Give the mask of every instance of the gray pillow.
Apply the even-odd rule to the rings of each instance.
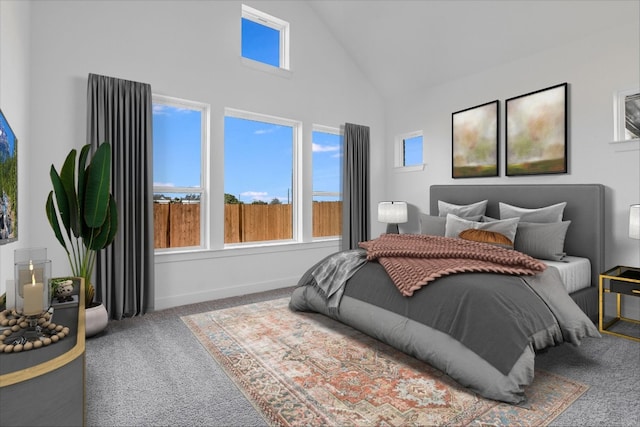
[[[467,205],[457,205],[442,201],[438,199],[438,215],[442,217],[446,217],[449,213],[457,216],[467,218],[467,217],[478,216],[484,215],[485,213],[488,200],[485,200]]]
[[[564,244],[567,231],[571,221],[561,221],[563,222],[543,223],[520,222],[517,227],[517,231],[514,243],[514,249],[536,258],[556,261],[560,261],[567,255],[564,251]]]
[[[458,237],[461,232],[468,229],[478,229],[496,232],[503,235],[513,242],[516,237],[516,234],[519,218],[513,218],[502,220],[498,220],[490,222],[479,222],[461,218],[451,214],[448,214],[446,218],[445,231],[445,237]]]
[[[536,223],[544,223],[561,222],[563,218],[563,213],[567,203],[563,202],[545,207],[532,209],[518,207],[501,202],[499,201],[500,219],[519,217],[521,221]]]
[[[420,213],[420,234],[441,236],[445,236],[445,231],[446,217],[434,216]],[[465,218],[471,221],[479,221],[483,216],[478,215],[473,217]]]
[[[445,227],[446,219],[445,217],[433,216],[425,214],[420,214],[420,232],[421,234],[441,236],[445,236]]]

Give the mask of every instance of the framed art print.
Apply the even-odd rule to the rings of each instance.
[[[567,173],[567,82],[558,85],[509,99],[505,103],[506,127],[505,135],[506,169],[506,176]]]
[[[486,177],[498,176],[498,151],[499,129],[499,102],[498,100],[452,113],[452,178]]]
[[[6,118],[1,109],[0,111],[0,244],[5,244],[17,240],[18,233],[17,212],[17,191],[18,187],[17,182],[18,177],[17,172],[17,139]]]
[[[640,89],[636,88],[634,89],[622,90],[614,93],[614,141],[618,142],[625,141],[636,141],[640,139]]]

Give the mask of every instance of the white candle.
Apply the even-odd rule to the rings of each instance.
[[[23,289],[24,293],[24,301],[23,314],[28,316],[29,315],[37,315],[41,314],[44,310],[43,303],[43,283],[33,283],[31,284],[26,284]]]

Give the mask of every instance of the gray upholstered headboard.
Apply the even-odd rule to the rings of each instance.
[[[565,251],[570,255],[590,258],[592,273],[592,286],[597,286],[600,272],[604,271],[604,202],[605,187],[600,184],[550,184],[544,185],[525,184],[521,185],[431,185],[430,190],[430,215],[438,215],[438,200],[456,204],[467,204],[488,199],[486,215],[499,218],[498,201],[526,208],[537,208],[565,201],[567,205],[564,211],[564,220],[571,220],[565,241]]]

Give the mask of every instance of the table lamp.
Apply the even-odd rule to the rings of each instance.
[[[395,201],[385,201],[378,204],[378,221],[380,222],[387,223],[386,233],[393,234],[399,234],[398,224],[407,222],[408,218],[407,202]]]

